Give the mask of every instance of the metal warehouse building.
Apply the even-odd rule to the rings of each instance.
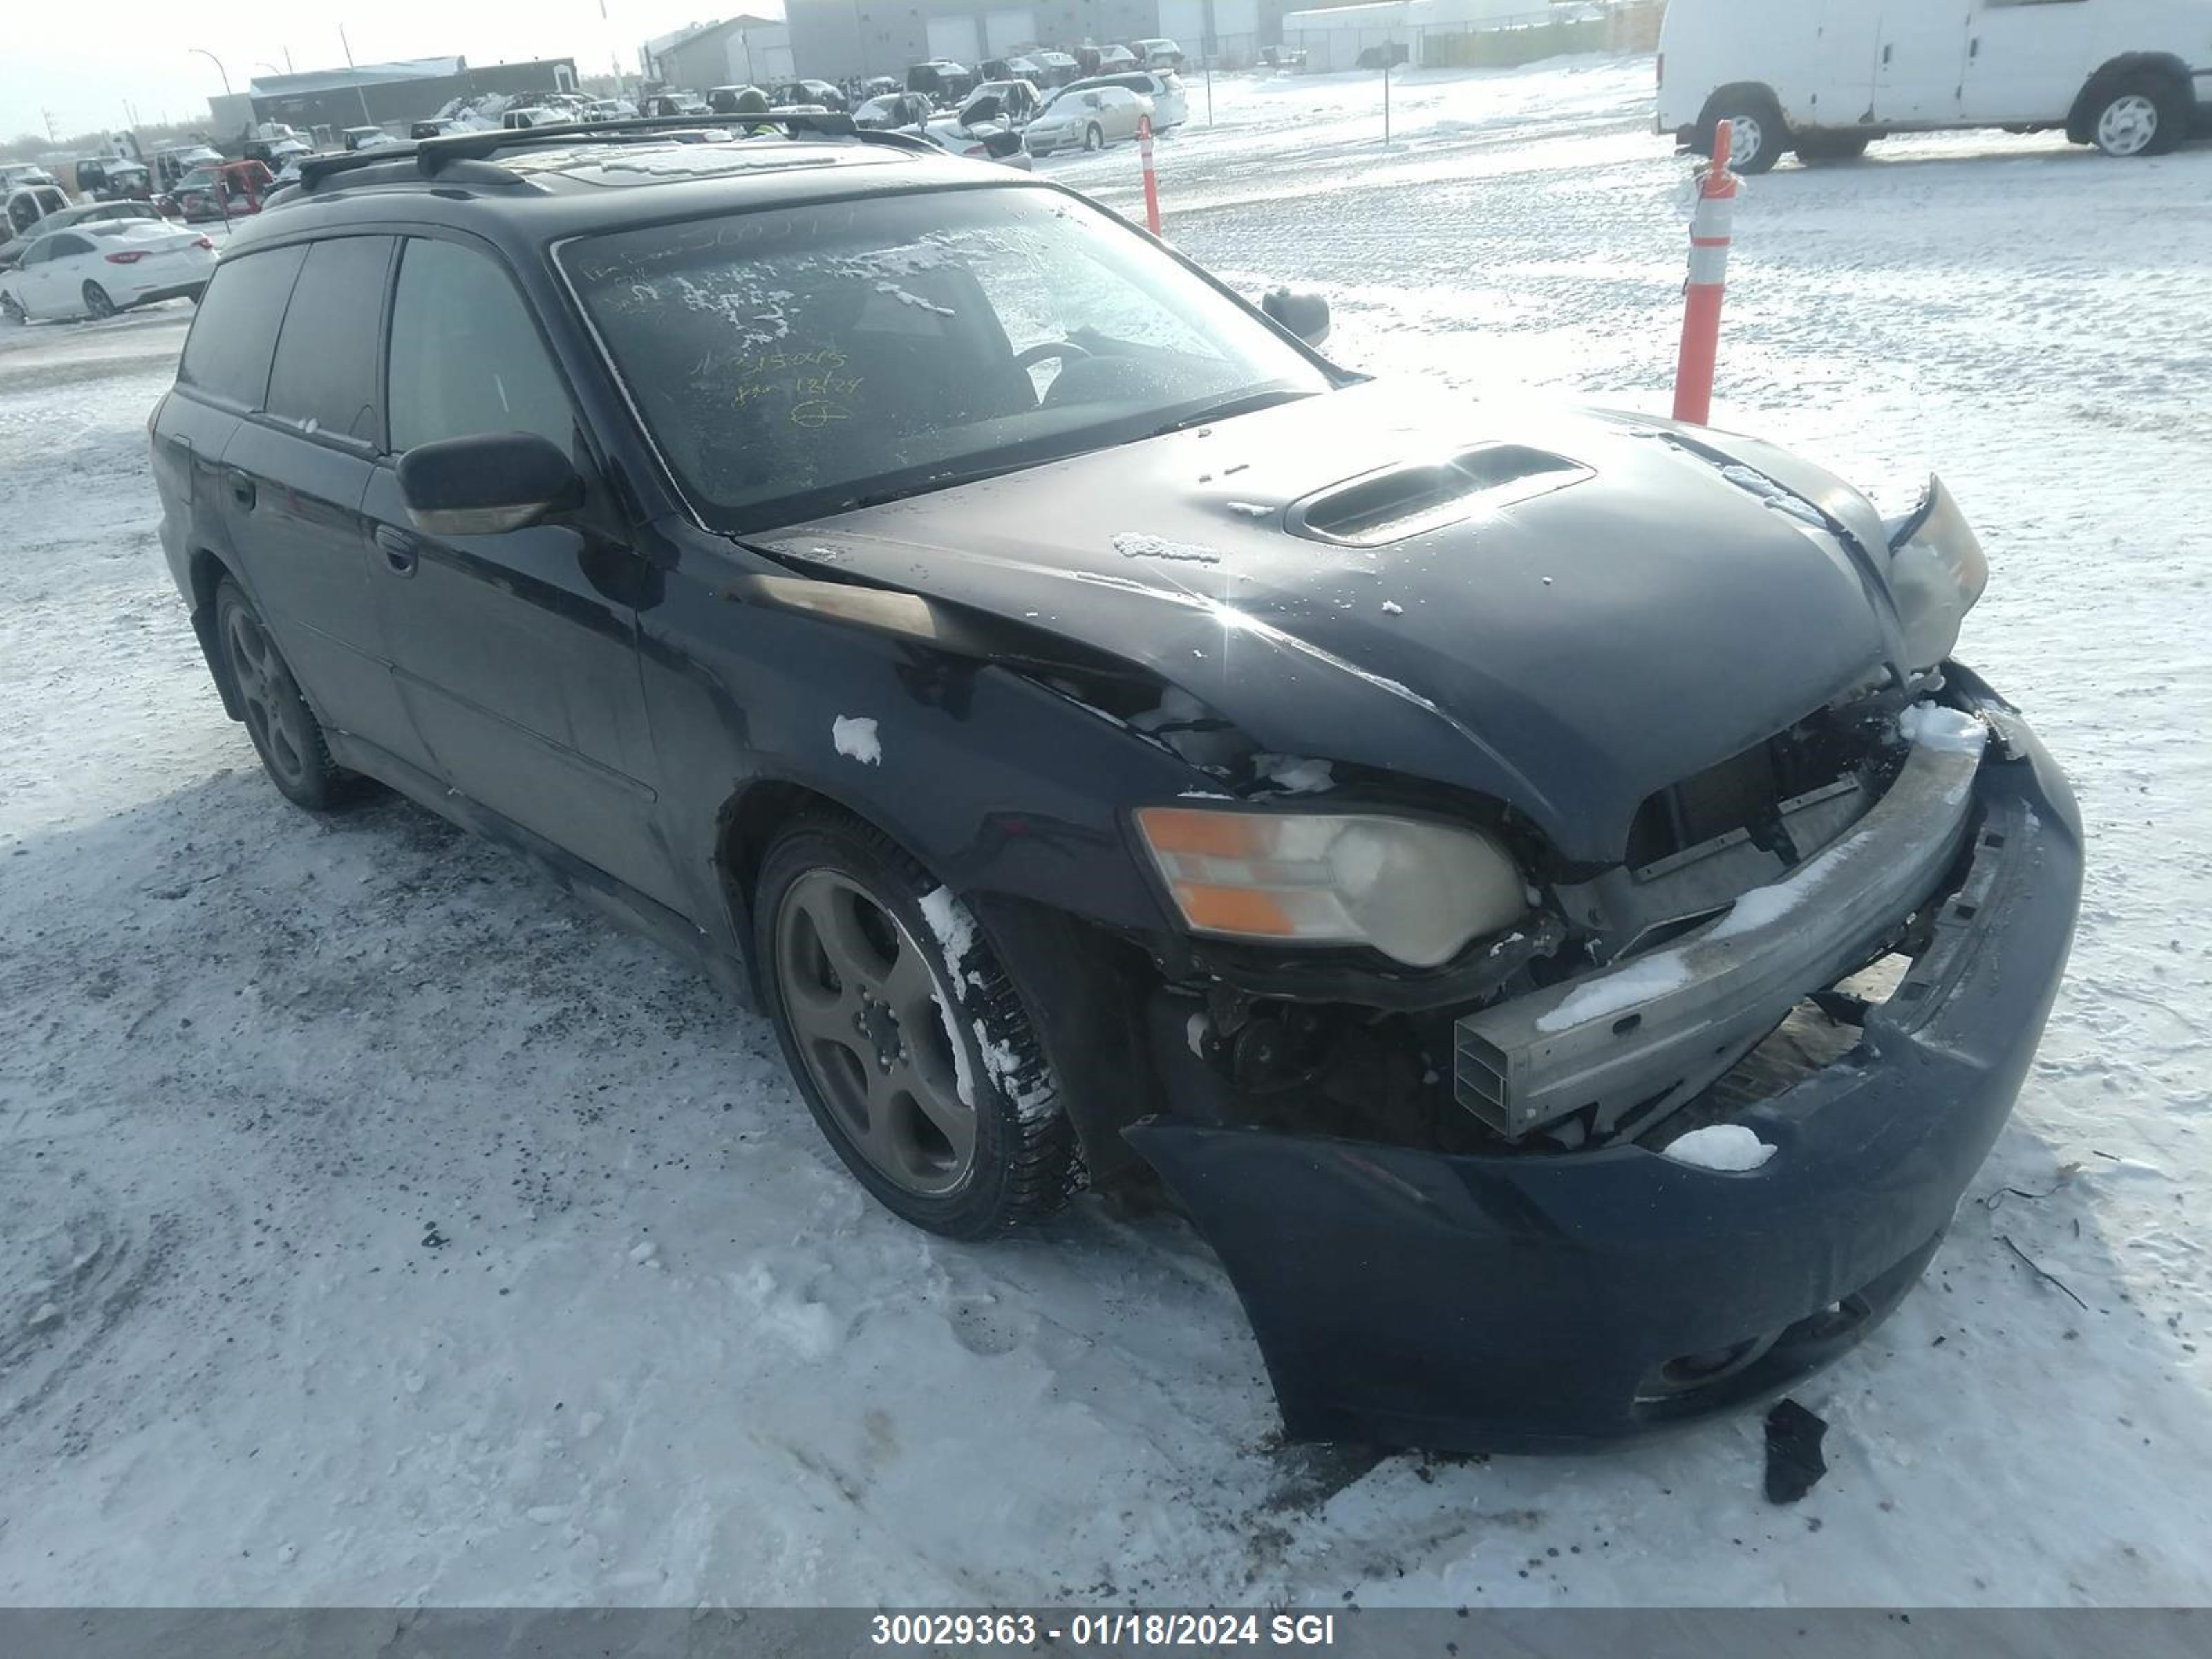
[[[1276,40],[1282,0],[1033,0],[1025,4],[987,6],[974,0],[787,0],[790,51],[798,75],[836,79],[849,76],[901,75],[910,63],[944,58],[969,65],[1030,46],[1066,47],[1159,36],[1174,38],[1194,62],[1208,56],[1223,66],[1251,62],[1259,46]]]
[[[393,127],[430,118],[453,98],[535,91],[572,91],[577,86],[574,58],[531,60],[471,69],[463,57],[450,56],[257,77],[247,92],[255,121],[285,123],[297,128],[338,130],[363,125]]]

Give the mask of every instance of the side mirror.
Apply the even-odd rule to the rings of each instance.
[[[1327,339],[1331,331],[1330,307],[1325,295],[1292,290],[1285,287],[1273,289],[1262,295],[1260,307],[1267,316],[1310,345],[1318,346]]]
[[[397,465],[399,487],[416,528],[437,536],[495,534],[522,528],[583,504],[584,481],[568,455],[543,435],[520,433],[480,434],[422,444],[405,452]]]

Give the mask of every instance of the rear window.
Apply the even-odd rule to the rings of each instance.
[[[283,318],[268,386],[267,411],[307,430],[373,445],[380,437],[376,395],[378,337],[393,238],[356,235],[313,244]]]
[[[260,408],[266,391],[276,333],[306,251],[296,246],[228,259],[219,265],[201,300],[179,364],[179,382],[204,394],[251,410]]]

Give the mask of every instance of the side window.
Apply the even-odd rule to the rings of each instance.
[[[179,365],[179,383],[248,410],[258,410],[264,401],[277,331],[307,250],[295,245],[221,262],[198,305]]]
[[[30,246],[19,260],[19,268],[25,268],[43,263],[51,258],[52,250],[52,239],[43,239]]]
[[[376,404],[376,345],[393,239],[383,235],[331,238],[312,244],[282,322],[264,404],[269,413],[306,429],[374,445],[380,435]]]
[[[86,253],[94,251],[92,243],[83,237],[71,234],[59,234],[52,238],[49,246],[49,258],[60,258]]]
[[[538,433],[568,452],[574,442],[574,418],[568,393],[539,337],[525,301],[503,269],[488,254],[453,242],[410,238],[403,249],[392,325],[388,390],[392,449],[401,453],[418,444],[464,436],[509,432]]]

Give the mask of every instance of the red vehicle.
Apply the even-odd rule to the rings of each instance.
[[[258,213],[262,201],[273,186],[274,176],[264,161],[246,159],[198,167],[187,173],[159,204],[165,216],[180,217],[189,223],[224,219]]]

